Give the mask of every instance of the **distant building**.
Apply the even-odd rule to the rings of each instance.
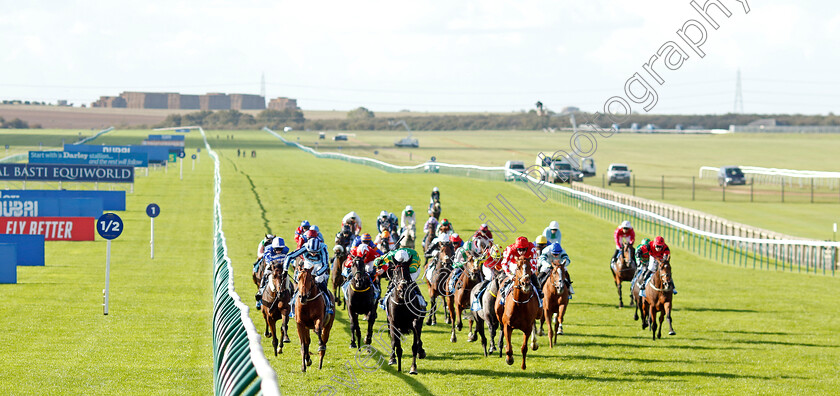
[[[198,95],[185,95],[177,93],[168,93],[168,109],[200,109],[200,103]]]
[[[243,94],[230,94],[230,108],[236,110],[262,110],[266,108],[265,103],[265,98],[259,95]]]
[[[169,93],[134,92],[124,92],[119,95],[125,99],[128,108],[162,109],[166,109],[169,108]]]
[[[272,110],[280,110],[280,111],[288,109],[293,110],[298,110],[296,99],[292,99],[284,97],[277,97],[279,98],[272,99],[269,103],[268,108]]]
[[[68,106],[68,101],[66,100],[58,100],[57,102],[57,106]]]
[[[227,110],[231,108],[231,102],[230,98],[227,94],[223,93],[207,93],[209,94],[199,96],[200,108],[202,110]]]
[[[91,104],[91,107],[114,108],[126,108],[127,106],[126,100],[124,98],[117,96],[101,96],[99,100]]]

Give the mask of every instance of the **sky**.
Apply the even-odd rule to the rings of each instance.
[[[656,93],[657,103],[650,107],[627,100],[637,113],[721,114],[735,111],[737,73],[740,69],[744,113],[840,114],[840,2],[809,0],[793,1],[719,0],[732,13],[728,18],[715,9],[710,12],[720,27],[713,30],[687,0],[596,0],[576,1],[540,0],[420,1],[157,1],[0,1],[0,98],[55,102],[63,98],[78,105],[127,90],[200,94],[208,92],[261,93],[261,76],[265,76],[267,97],[293,97],[304,110],[345,110],[363,106],[375,111],[429,111],[498,112],[530,110],[538,99],[554,111],[571,105],[586,111],[600,111],[611,96],[628,97],[624,84],[638,72]],[[659,85],[643,67],[668,40],[677,43],[688,56],[676,71],[653,65],[664,82]],[[690,49],[677,33],[689,19],[704,23],[707,40],[699,47],[703,57]],[[638,83],[630,91],[641,96]]]

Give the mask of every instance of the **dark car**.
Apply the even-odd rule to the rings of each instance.
[[[718,180],[719,186],[732,185],[746,185],[746,180],[744,174],[739,167],[735,166],[725,166],[719,168]]]

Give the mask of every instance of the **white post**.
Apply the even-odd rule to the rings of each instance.
[[[98,190],[98,182],[99,181],[95,182],[95,190],[99,191]]]
[[[151,232],[150,247],[151,257],[153,260],[154,256],[154,217],[151,217]]]
[[[130,193],[133,193],[134,185],[133,181],[131,184],[130,191]]]
[[[62,182],[63,181],[59,180],[58,185],[58,189],[61,190],[62,186]]]
[[[183,180],[183,162],[182,160],[177,162],[179,162],[179,173],[180,180]]]
[[[149,166],[147,165],[145,169],[145,176],[149,176]]]
[[[192,169],[194,172],[195,166],[195,159],[193,159],[192,162]]]
[[[168,172],[168,161],[166,161],[164,166],[165,170],[165,174],[169,173]]]
[[[111,239],[107,240],[106,257],[106,283],[104,293],[104,315],[108,315],[109,303],[109,289],[110,267],[110,261],[111,243]]]

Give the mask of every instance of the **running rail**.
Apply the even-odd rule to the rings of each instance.
[[[835,172],[770,168],[750,166],[738,166],[745,175],[751,175],[754,181],[760,184],[780,184],[784,181],[788,185],[793,185],[795,180],[802,186],[804,182],[814,180],[818,185],[833,188],[840,185],[840,172]],[[711,166],[701,166],[699,169],[699,178],[709,177],[713,178],[717,178],[719,168]]]
[[[750,238],[714,233],[698,229],[655,213],[555,184],[544,182],[523,173],[511,171],[527,181],[521,181],[522,188],[541,193],[545,196],[611,221],[618,222],[630,218],[634,218],[645,232],[664,236],[675,245],[684,247],[705,257],[719,261],[747,267],[752,260],[753,268],[779,269],[793,271],[795,264],[801,273],[804,264],[806,272],[822,269],[824,275],[830,269],[832,277],[838,265],[840,242],[826,242],[822,241]],[[430,166],[453,171],[447,173],[470,177],[480,177],[493,180],[504,180],[504,168],[430,162],[412,166],[396,166],[379,160],[336,153],[323,153],[284,138],[266,127],[262,129],[275,136],[287,145],[296,147],[317,157],[336,159],[373,166],[390,172],[405,173],[415,173],[428,172]]]
[[[214,395],[265,395],[272,396],[281,394],[275,372],[264,355],[261,338],[249,316],[249,307],[243,303],[234,289],[233,267],[227,253],[226,241],[222,225],[222,215],[220,202],[221,188],[220,162],[217,154],[210,146],[202,128],[198,127],[204,141],[205,148],[214,161],[214,299],[213,323]]]
[[[102,130],[91,136],[74,143],[71,144],[75,145],[83,144],[85,143],[93,140],[104,134],[114,130],[114,127],[109,127],[109,128]]]

